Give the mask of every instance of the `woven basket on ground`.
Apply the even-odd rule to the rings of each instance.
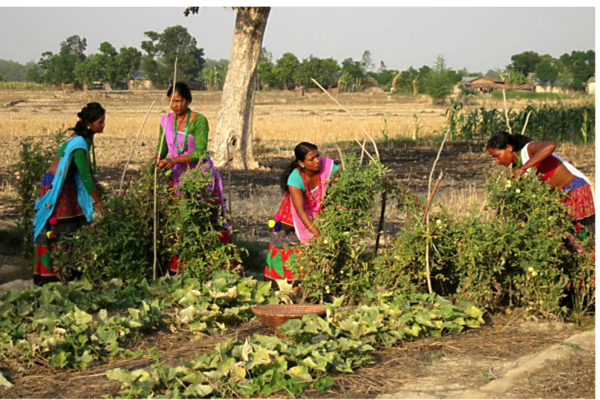
[[[259,320],[269,327],[279,338],[285,338],[285,335],[277,328],[283,324],[289,319],[293,319],[300,318],[304,315],[313,313],[321,316],[325,316],[325,310],[321,305],[307,304],[292,304],[288,305],[284,304],[278,305],[262,305],[254,307],[252,310]]]

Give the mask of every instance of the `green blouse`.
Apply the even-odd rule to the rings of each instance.
[[[67,174],[68,177],[74,176],[77,171],[79,172],[80,178],[86,190],[90,193],[97,191],[97,189],[92,177],[92,173],[93,173],[89,157],[87,152],[82,149],[78,149],[73,151],[73,162],[69,167]],[[59,149],[58,156],[62,157],[66,148],[67,142],[64,142]]]
[[[209,127],[207,118],[203,115],[198,113],[190,119],[190,123],[188,133],[189,134],[193,135],[195,143],[195,151],[188,154],[191,163],[196,163],[204,158],[207,150]],[[162,149],[160,153],[160,159],[166,158],[168,155],[168,148],[166,138],[163,134],[163,129],[161,124],[160,129],[160,135],[163,139]],[[158,154],[160,147],[160,138],[156,153]]]

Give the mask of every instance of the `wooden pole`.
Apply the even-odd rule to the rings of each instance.
[[[158,226],[157,203],[157,179],[158,169],[157,165],[159,160],[160,155],[162,152],[164,137],[166,133],[166,124],[168,117],[168,112],[163,124],[162,129],[163,134],[159,136],[159,148],[157,156],[157,161],[155,165],[154,172],[154,204],[153,215],[154,219],[153,246],[153,280],[156,280],[157,266],[157,238]],[[172,101],[174,96],[177,72],[177,56],[174,65],[173,92],[169,104],[169,109],[171,109]]]
[[[119,187],[119,192],[121,192],[124,180],[128,166],[133,156],[135,148],[136,148],[144,126],[146,122],[150,112],[152,109],[155,103],[155,101],[153,101],[149,109],[146,114],[135,141],[131,149],[131,151],[128,159],[124,167],[123,173],[121,179]]]

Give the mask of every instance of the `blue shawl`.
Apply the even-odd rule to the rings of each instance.
[[[33,223],[34,227],[34,242],[42,231],[47,221],[51,216],[53,212],[66,178],[68,169],[73,157],[73,151],[83,148],[86,152],[90,151],[88,145],[84,138],[79,135],[68,140],[64,153],[60,160],[56,170],[51,189],[42,197],[37,200],[35,204],[35,215]],[[77,197],[78,203],[85,215],[88,222],[93,221],[93,213],[92,198],[85,188],[80,178],[79,171],[75,175],[75,179],[77,187]]]

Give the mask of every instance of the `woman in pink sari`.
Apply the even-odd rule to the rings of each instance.
[[[180,194],[178,190],[182,174],[190,168],[201,168],[213,174],[213,181],[207,189],[212,192],[212,197],[206,200],[220,209],[220,215],[225,222],[226,220],[225,203],[223,195],[223,189],[221,177],[207,154],[207,149],[209,128],[207,118],[199,112],[192,111],[189,107],[192,101],[192,95],[188,85],[182,82],[177,82],[174,87],[170,87],[167,92],[167,96],[171,98],[171,108],[173,112],[162,116],[160,128],[160,136],[163,142],[158,144],[157,152],[159,160],[156,167],[166,170],[172,170],[169,188],[173,190],[175,196]],[[223,244],[232,243],[227,222],[220,226],[219,239]],[[185,262],[177,256],[173,256],[170,265],[170,272],[175,273],[180,273]],[[217,223],[219,215],[214,215],[213,220]]]
[[[299,244],[306,244],[314,237],[319,237],[320,233],[313,222],[320,212],[328,184],[339,168],[332,160],[319,154],[317,146],[303,141],[294,150],[296,158],[284,172],[281,178],[281,186],[284,193],[283,199],[278,212],[275,216],[275,222],[272,227],[273,233],[267,257],[267,265],[265,269],[265,277],[273,279],[286,279],[291,280],[298,277],[298,257],[301,251]]]

